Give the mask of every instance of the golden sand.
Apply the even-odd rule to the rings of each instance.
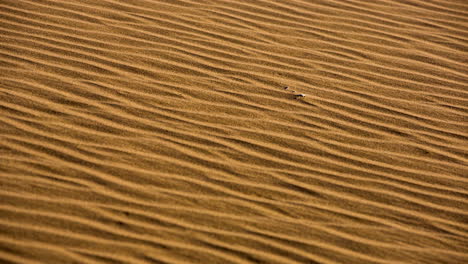
[[[348,0],[131,0],[0,0],[0,263],[202,263],[359,263],[468,263],[468,2],[460,0],[392,0],[370,1]]]

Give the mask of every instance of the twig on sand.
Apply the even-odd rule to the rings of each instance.
[[[306,94],[295,94],[295,99],[297,99],[306,97]]]
[[[296,100],[297,99],[306,97],[306,94],[301,93],[299,94],[294,94]],[[289,86],[285,86],[284,89],[284,90],[288,90],[289,88]],[[290,92],[295,93],[297,92],[294,90],[289,90]]]

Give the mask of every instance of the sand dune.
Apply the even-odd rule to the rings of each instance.
[[[0,0],[0,263],[406,263],[468,263],[468,2],[455,0],[309,1],[251,0],[238,1],[220,0],[72,0]]]

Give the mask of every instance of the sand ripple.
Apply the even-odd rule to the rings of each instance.
[[[418,0],[346,1],[266,0],[246,1],[144,0],[122,1],[0,0],[0,263],[468,263],[468,5],[463,1],[424,1]],[[308,95],[296,101],[292,90]]]

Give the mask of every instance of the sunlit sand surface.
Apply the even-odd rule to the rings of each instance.
[[[345,263],[468,263],[468,1],[438,0],[327,1],[303,0],[128,0],[0,0],[0,263],[166,263]]]

